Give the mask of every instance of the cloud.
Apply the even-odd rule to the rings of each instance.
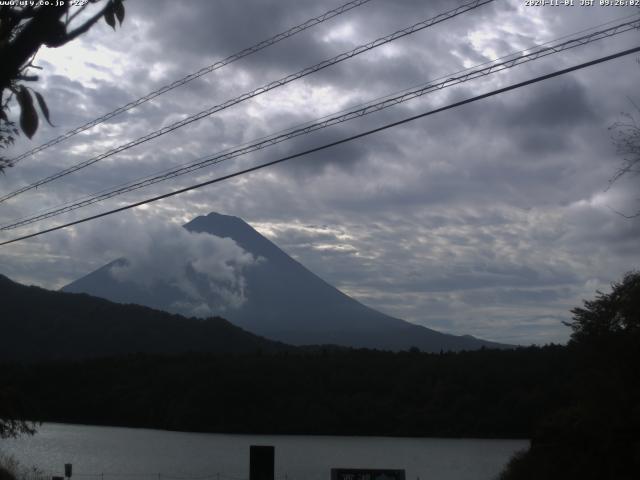
[[[206,316],[212,313],[240,307],[247,300],[246,283],[242,271],[256,264],[258,259],[245,251],[229,238],[220,238],[209,234],[189,232],[179,225],[143,224],[138,222],[127,225],[127,240],[121,240],[118,245],[110,245],[127,261],[112,267],[110,273],[117,280],[123,282],[132,282],[149,290],[162,284],[167,284],[180,290],[189,300],[171,306],[174,311],[196,316]]]
[[[181,292],[186,300],[170,307],[174,312],[201,317],[241,307],[248,300],[244,273],[261,261],[243,249],[229,238],[220,238],[210,234],[189,232],[178,223],[164,221],[153,216],[149,217],[144,209],[105,219],[100,223],[86,225],[69,233],[54,234],[47,244],[47,252],[39,252],[26,242],[22,247],[24,253],[16,259],[21,268],[12,267],[4,272],[17,280],[30,282],[31,278],[42,276],[29,266],[31,257],[40,255],[40,267],[43,258],[49,256],[49,267],[54,271],[63,272],[63,280],[53,283],[58,287],[87,274],[92,270],[117,259],[127,260],[111,267],[110,274],[118,281],[137,286],[152,294],[163,291],[166,285]],[[0,256],[3,265],[12,264],[7,257]]]

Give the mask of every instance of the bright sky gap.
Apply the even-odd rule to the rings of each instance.
[[[352,0],[337,8],[330,10],[319,16],[310,19],[285,31],[229,56],[222,60],[201,69],[169,84],[161,87],[150,93],[110,112],[63,134],[10,160],[14,164],[27,157],[44,150],[110,119],[147,102],[161,95],[236,61],[295,35],[303,31],[367,3],[372,0]]]

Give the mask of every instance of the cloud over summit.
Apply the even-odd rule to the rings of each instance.
[[[254,256],[246,252],[229,238],[221,238],[207,234],[190,232],[179,226],[156,226],[151,229],[141,226],[132,238],[129,234],[127,240],[122,246],[122,256],[128,261],[114,265],[111,269],[112,276],[121,282],[132,282],[150,290],[162,283],[166,283],[178,289],[189,298],[189,302],[182,302],[172,307],[176,312],[202,317],[217,312],[240,307],[246,300],[246,284],[243,274],[244,269],[249,268],[258,261]]]

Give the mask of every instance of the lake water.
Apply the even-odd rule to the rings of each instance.
[[[36,436],[0,441],[0,452],[13,456],[26,466],[35,466],[48,475],[62,475],[65,463],[73,463],[73,480],[232,480],[247,479],[249,475],[249,445],[275,445],[275,467],[277,480],[329,480],[331,467],[406,469],[406,480],[486,480],[495,478],[513,453],[528,446],[528,440],[444,439],[365,437],[239,435],[185,433],[154,430],[55,424],[42,424]]]

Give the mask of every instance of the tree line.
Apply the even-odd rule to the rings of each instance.
[[[476,437],[528,438],[535,425],[547,411],[570,404],[571,394],[565,387],[572,377],[571,359],[566,348],[558,346],[524,348],[510,351],[491,350],[457,353],[428,354],[415,351],[398,353],[369,350],[320,349],[303,353],[295,352],[239,354],[131,355],[126,357],[52,362],[24,365],[6,364],[1,367],[11,386],[29,400],[25,414],[34,420],[141,427],[206,432]]]

